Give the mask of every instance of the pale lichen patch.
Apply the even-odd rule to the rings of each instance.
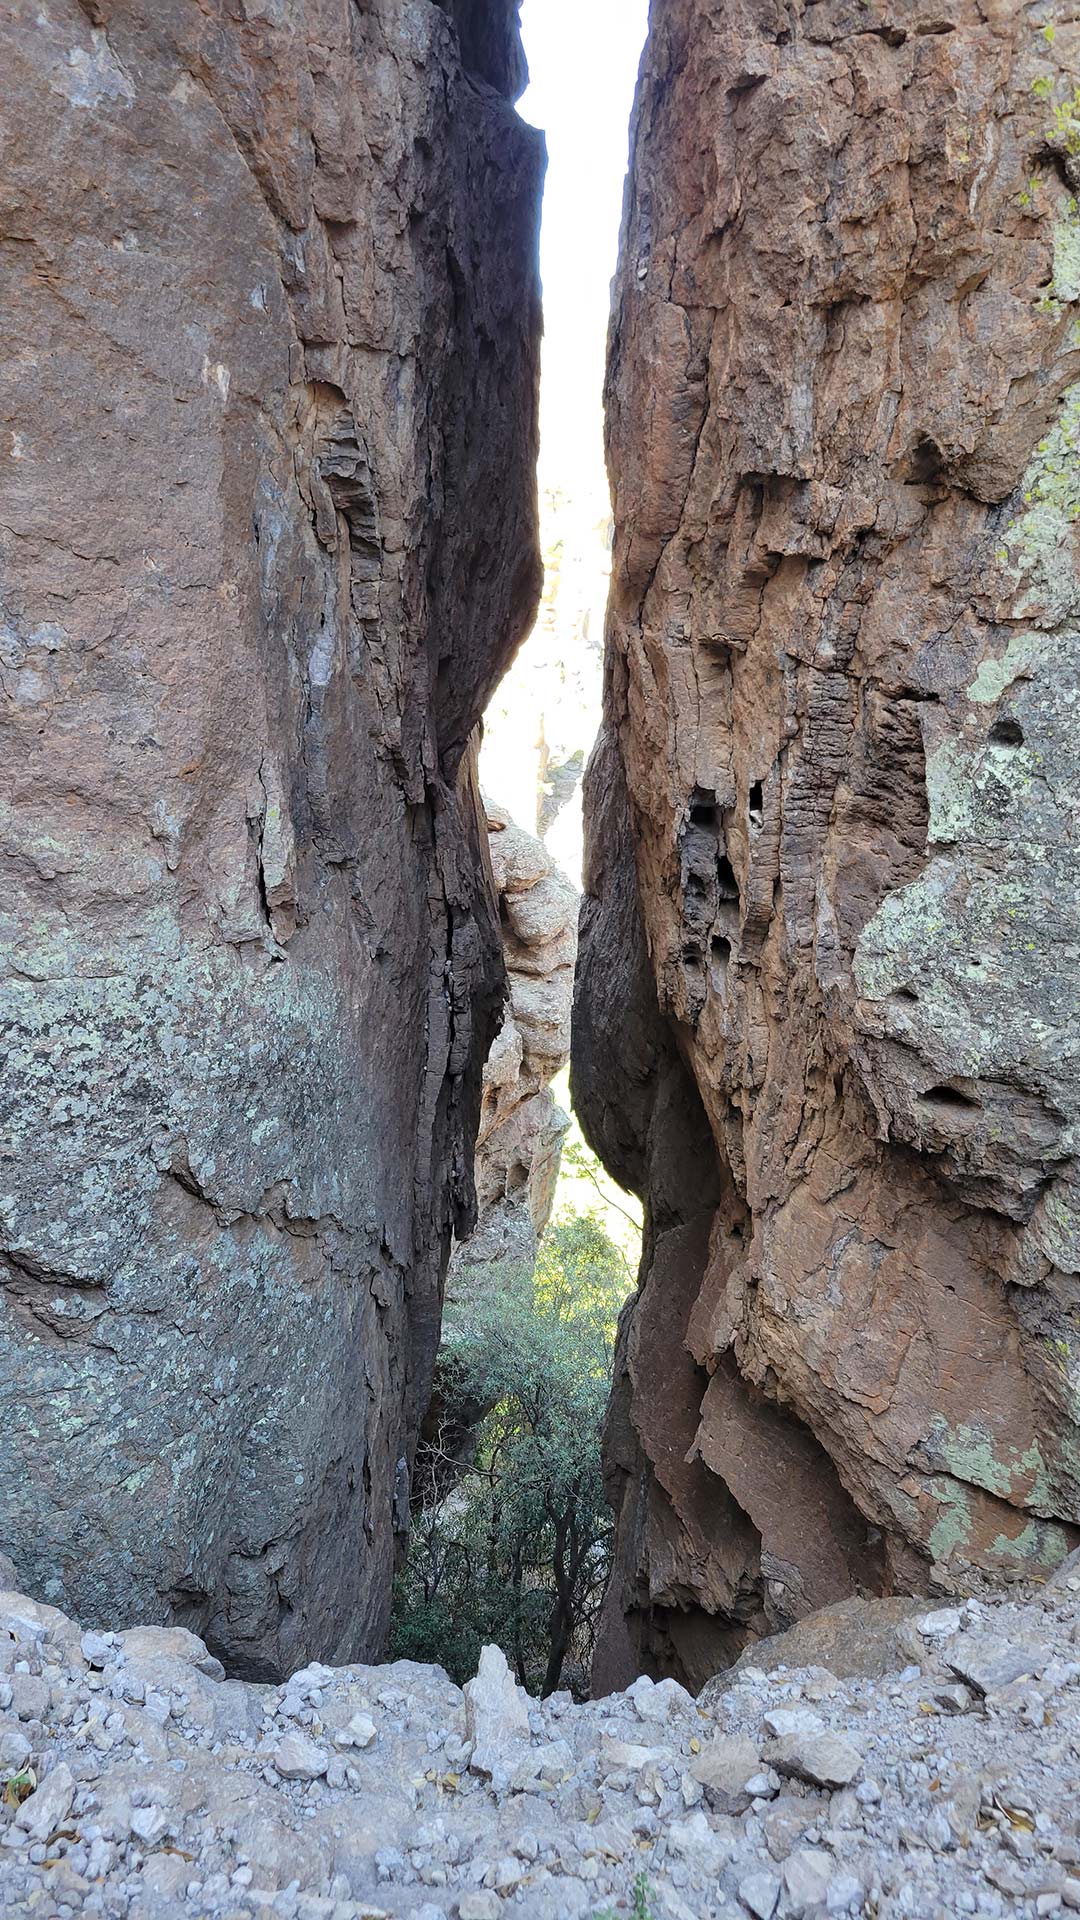
[[[1058,418],[1036,449],[1022,482],[1023,510],[1004,533],[1003,556],[1029,584],[1025,600],[1036,602],[1043,617],[1053,625],[1080,609],[1080,595],[1070,532],[1080,513],[1080,381],[1066,390]]]

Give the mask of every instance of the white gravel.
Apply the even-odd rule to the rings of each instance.
[[[956,1920],[956,1916],[1051,1915],[1080,1909],[1080,1573],[1038,1592],[930,1608],[908,1635],[918,1657],[904,1672],[878,1680],[840,1680],[823,1668],[742,1671],[701,1706],[673,1682],[638,1681],[627,1693],[593,1704],[526,1701],[493,1649],[465,1697],[437,1667],[309,1667],[278,1688],[229,1681],[197,1638],[176,1628],[84,1633],[58,1611],[0,1591],[0,1778],[10,1782],[0,1818],[0,1911],[52,1920],[217,1920],[217,1916],[287,1916],[289,1920],[519,1920],[569,1920],[611,1912],[664,1920],[811,1920],[838,1915]]]

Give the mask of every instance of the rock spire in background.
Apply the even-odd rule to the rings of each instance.
[[[510,993],[502,1023],[484,1068],[480,1122],[476,1150],[477,1223],[475,1232],[455,1250],[454,1267],[458,1270],[508,1261],[531,1266],[554,1201],[562,1145],[569,1123],[549,1085],[568,1063],[579,893],[559,870],[541,841],[516,824],[503,807],[488,799],[486,817]]]

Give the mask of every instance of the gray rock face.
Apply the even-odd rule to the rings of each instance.
[[[696,1680],[746,1646],[847,1595],[934,1592],[974,1566],[993,1578],[1053,1566],[1078,1540],[1080,1467],[1075,1379],[1080,1348],[1077,797],[1080,231],[1074,179],[1080,38],[1072,21],[951,1],[932,19],[919,0],[860,6],[655,0],[638,93],[608,376],[608,447],[615,515],[604,733],[587,787],[587,855],[574,1045],[576,1102],[594,1147],[646,1200],[642,1294],[623,1327],[607,1454],[620,1535],[599,1683],[622,1684],[642,1662]]]
[[[533,471],[538,314],[535,243],[543,144],[510,105],[523,75],[512,4],[296,0],[240,9],[221,0],[16,0],[0,26],[7,379],[0,393],[0,929],[3,1078],[0,1093],[0,1511],[22,1580],[96,1624],[176,1620],[196,1628],[236,1670],[269,1675],[309,1655],[374,1653],[384,1636],[395,1527],[404,1525],[412,1444],[431,1378],[448,1241],[469,1225],[480,1070],[502,1001],[502,969],[469,736],[534,607],[539,584]]]

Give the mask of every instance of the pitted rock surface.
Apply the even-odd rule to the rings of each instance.
[[[405,1526],[412,1450],[434,1363],[445,1254],[475,1212],[471,1166],[483,1060],[501,1012],[503,974],[470,736],[537,603],[535,390],[539,321],[535,242],[544,145],[511,106],[524,77],[511,0],[272,0],[13,0],[0,25],[6,357],[0,404],[0,1010],[4,1053],[0,1150],[0,1507],[19,1575],[93,1624],[173,1619],[198,1629],[239,1671],[268,1677],[311,1655],[374,1653],[385,1635],[395,1531]]]
[[[646,1198],[649,1224],[640,1298],[624,1322],[607,1449],[620,1538],[597,1682],[617,1686],[644,1660],[696,1681],[750,1642],[850,1593],[918,1593],[978,1567],[995,1578],[1060,1560],[1080,1527],[1078,1170],[1080,1004],[1076,713],[1080,709],[1077,444],[1080,290],[1075,143],[1080,30],[1065,7],[884,0],[819,5],[655,0],[637,100],[608,375],[608,440],[616,532],[608,629],[605,730],[588,780],[588,843],[574,1038],[575,1101],[608,1168]]]
[[[1080,1578],[1008,1601],[962,1603],[952,1632],[916,1631],[918,1659],[883,1677],[842,1680],[820,1665],[718,1675],[704,1705],[671,1680],[638,1679],[628,1691],[591,1704],[528,1700],[493,1647],[463,1693],[436,1666],[306,1666],[278,1687],[226,1681],[197,1637],[154,1628],[87,1636],[62,1614],[11,1592],[0,1598],[0,1913],[63,1920],[545,1920],[592,1920],[632,1912],[667,1920],[819,1920],[834,1914],[893,1920],[1034,1920],[1075,1910],[1080,1898]],[[852,1757],[848,1784],[769,1762],[775,1746],[804,1738]],[[957,1702],[954,1676],[998,1648],[1000,1685]],[[32,1708],[18,1699],[20,1680],[40,1689]]]

